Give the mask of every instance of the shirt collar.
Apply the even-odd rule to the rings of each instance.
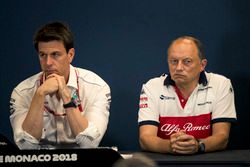
[[[207,79],[205,72],[206,71],[202,71],[200,74],[199,80],[199,84],[203,84],[201,85],[206,86],[208,82]],[[167,75],[166,79],[164,81],[164,85],[168,86],[167,87],[171,85],[174,86],[175,86],[175,82],[171,79],[170,73],[169,75]]]
[[[77,80],[78,73],[77,75],[77,71],[71,64],[70,66],[70,70],[69,79],[67,85],[67,86],[72,87],[76,89],[78,89],[77,82],[78,78]]]

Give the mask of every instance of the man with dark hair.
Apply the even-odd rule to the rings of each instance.
[[[97,147],[105,134],[107,128],[109,117],[109,110],[111,99],[111,95],[110,88],[107,83],[96,74],[88,70],[75,67],[71,64],[75,55],[75,51],[73,41],[73,35],[68,26],[61,22],[52,22],[41,27],[34,35],[34,46],[37,51],[42,71],[30,77],[23,81],[15,87],[12,93],[10,103],[11,103],[10,110],[11,111],[10,120],[13,130],[15,142],[20,149],[42,149],[65,148],[84,148]]]
[[[172,41],[168,49],[168,65],[170,74],[151,79],[145,84],[143,84],[140,99],[140,107],[138,115],[139,131],[139,141],[142,149],[154,152],[180,154],[191,154],[215,151],[225,149],[227,145],[230,131],[231,123],[236,121],[236,114],[233,89],[230,80],[222,75],[206,72],[205,69],[207,63],[201,42],[196,38],[189,36],[183,36]]]

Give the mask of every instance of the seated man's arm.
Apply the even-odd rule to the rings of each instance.
[[[40,147],[39,144],[40,134],[42,130],[42,127],[41,130],[36,126],[39,121],[36,119],[40,119],[37,113],[36,116],[33,120],[31,112],[27,118],[28,112],[30,110],[36,111],[31,108],[29,108],[31,101],[29,101],[29,98],[25,98],[21,92],[19,92],[19,89],[14,89],[11,96],[10,105],[10,113],[11,111],[10,117],[10,121],[13,131],[14,136],[14,140],[17,146],[21,149],[37,149]],[[26,118],[26,123],[25,127],[26,129],[23,128],[23,123]],[[35,104],[36,100],[33,100],[32,104]],[[28,119],[32,119],[29,122]],[[28,121],[30,125],[28,127]],[[37,138],[33,136],[38,136]],[[36,99],[36,97],[33,98]],[[34,134],[32,133],[35,132]]]
[[[205,151],[206,152],[210,152],[220,150],[222,150],[226,148],[228,143],[229,136],[231,123],[227,122],[217,122],[219,123],[214,123],[212,126],[212,135],[206,138],[201,140],[205,145],[206,146]]]
[[[170,140],[168,139],[163,139],[157,136],[158,127],[153,125],[141,125],[139,129],[139,142],[142,149],[145,150],[155,152],[164,153],[168,153],[172,152],[172,150],[170,144]]]
[[[76,141],[79,145],[81,148],[94,147],[98,147],[106,131],[109,119],[109,111],[111,100],[111,96],[110,89],[108,85],[105,85],[99,89],[98,92],[93,99],[89,104],[84,104],[83,109],[85,106],[85,113],[83,117],[88,121],[88,124],[86,128],[82,132],[78,133],[76,137]]]

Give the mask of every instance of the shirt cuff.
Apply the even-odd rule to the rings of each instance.
[[[39,143],[39,141],[31,135],[28,133],[24,131],[20,134],[20,136],[17,140],[16,142],[18,147],[21,149],[38,149],[40,148]]]
[[[97,147],[99,143],[97,143],[95,139],[97,139],[100,135],[100,134],[98,130],[95,125],[91,122],[89,122],[88,127],[83,131],[79,133],[76,137],[76,143],[80,145],[81,148],[96,147]]]

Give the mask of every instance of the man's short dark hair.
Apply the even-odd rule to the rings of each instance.
[[[41,42],[47,42],[55,40],[60,41],[62,41],[67,52],[72,48],[74,47],[73,34],[69,28],[70,27],[66,24],[62,22],[60,22],[56,21],[58,22],[53,22],[46,24],[37,30],[37,31],[34,36],[33,43],[36,50],[37,52],[38,50],[38,43]]]

